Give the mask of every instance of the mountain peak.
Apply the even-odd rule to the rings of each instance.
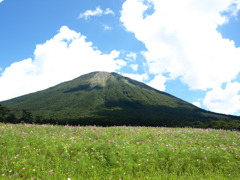
[[[84,121],[89,121],[93,124],[103,124],[106,120],[106,124],[119,125],[126,125],[130,124],[135,125],[155,125],[159,126],[168,124],[169,125],[174,122],[179,121],[178,123],[182,121],[204,121],[209,118],[214,119],[227,118],[224,115],[208,112],[182,100],[164,92],[162,92],[150,87],[145,84],[113,72],[111,73],[99,71],[83,75],[70,81],[62,83],[58,85],[45,90],[12,99],[1,103],[13,110],[20,116],[23,109],[31,112],[33,116],[40,117],[44,119],[55,119],[59,121],[75,120],[84,119]]]
[[[105,86],[107,81],[112,75],[110,73],[101,71],[99,72],[95,72],[95,74],[89,81],[91,89],[92,88],[96,87],[97,86],[103,87]]]

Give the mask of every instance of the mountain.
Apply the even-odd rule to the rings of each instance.
[[[51,88],[26,95],[9,100],[1,102],[1,104],[11,109],[18,117],[21,116],[22,111],[25,110],[32,113],[37,120],[50,119],[61,124],[67,123],[78,124],[112,125],[135,125],[158,126],[164,126],[162,125],[173,126],[176,124],[184,124],[199,121],[203,122],[210,119],[215,120],[226,118],[231,119],[239,119],[239,117],[213,113],[202,109],[164,92],[159,91],[145,84],[120,75],[116,73],[98,72],[93,72],[81,76],[71,81],[65,82]]]

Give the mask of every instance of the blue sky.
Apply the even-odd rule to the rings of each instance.
[[[204,0],[200,1],[188,0],[91,0],[87,1],[71,0],[36,0],[32,1],[26,0],[0,0],[0,101],[44,89],[93,71],[102,71],[117,72],[121,74],[143,82],[153,87],[171,94],[205,109],[222,113],[240,115],[240,12],[240,0]]]

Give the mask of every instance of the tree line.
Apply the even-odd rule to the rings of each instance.
[[[113,117],[108,119],[104,118],[93,118],[95,117],[88,118],[66,119],[49,118],[47,119],[41,116],[35,116],[30,112],[22,109],[21,117],[16,117],[14,113],[13,114],[9,108],[5,107],[0,104],[0,123],[19,123],[42,124],[65,125],[81,125],[85,126],[86,125],[109,126],[124,126],[122,125],[131,126],[154,126],[177,127],[183,127],[202,128],[225,129],[236,130],[240,130],[240,120],[226,119],[228,118],[218,120],[214,120],[198,121],[195,120],[191,121],[180,121],[172,119],[173,118],[168,119],[164,118],[165,119],[157,118],[150,119],[132,118],[125,118],[121,119],[121,118],[114,119]]]

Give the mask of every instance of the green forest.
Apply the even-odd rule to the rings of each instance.
[[[85,118],[71,119],[72,118],[67,119],[67,118],[62,119],[50,118],[44,118],[40,116],[34,116],[30,111],[22,110],[20,117],[16,117],[16,115],[8,108],[0,104],[0,122],[5,123],[19,123],[42,124],[64,125],[83,126],[89,125],[104,126],[144,126],[167,127],[181,127],[204,128],[222,129],[231,130],[240,130],[240,120],[229,119],[225,118],[218,120],[214,120],[208,119],[205,121],[185,120],[183,119],[180,121],[172,119],[166,119],[168,118],[162,119],[161,117],[152,119],[129,118],[129,119],[119,117],[114,119],[113,118],[109,119],[94,118],[95,117],[89,118],[90,117]]]

